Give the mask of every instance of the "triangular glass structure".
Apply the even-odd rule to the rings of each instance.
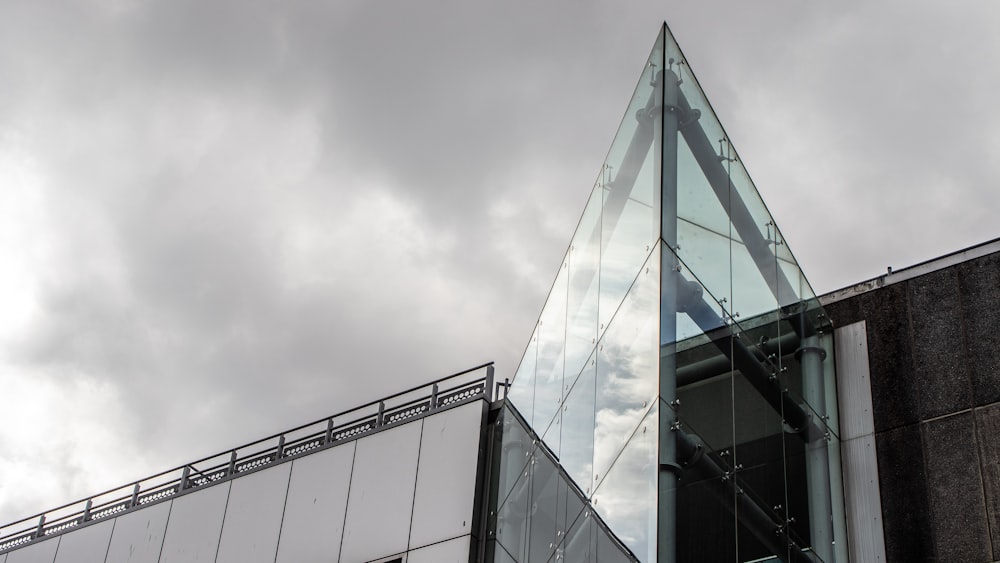
[[[829,322],[665,24],[649,57],[510,388],[497,461],[500,478],[494,490],[491,552],[495,561],[543,562],[550,561],[845,561],[835,378]]]

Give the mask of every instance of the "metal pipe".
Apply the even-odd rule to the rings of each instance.
[[[806,458],[807,484],[810,519],[810,539],[813,550],[825,561],[833,561],[833,540],[832,501],[830,493],[830,468],[827,448],[829,444],[825,437],[816,439],[806,444]],[[802,369],[803,387],[803,397],[821,418],[825,415],[825,383],[823,375],[823,362],[826,356],[818,336],[814,335],[803,340],[802,345],[796,352]]]
[[[677,246],[678,176],[677,171],[679,111],[677,106],[679,93],[679,78],[672,70],[664,68],[658,77],[655,92],[662,92],[661,118],[657,123],[662,142],[659,160],[661,175],[661,237],[665,245],[661,252],[660,344],[661,350],[659,384],[661,397],[665,404],[672,405],[676,399],[677,383],[677,367],[676,363],[678,266],[679,262],[673,253]],[[658,533],[657,556],[660,563],[675,563],[677,517],[676,502],[677,474],[673,471],[660,471],[658,479]],[[675,418],[672,411],[660,412],[659,463],[661,467],[677,466],[677,447],[675,434],[664,430]]]
[[[654,120],[652,116],[657,100],[654,92],[649,98],[643,108],[637,111],[635,117],[637,125],[617,172],[610,181],[610,190],[604,205],[602,216],[603,230],[607,233],[613,231],[630,196],[649,149],[654,140]]]
[[[761,234],[749,210],[739,194],[732,189],[731,179],[703,128],[697,121],[690,121],[681,131],[692,153],[722,206],[751,256],[757,268],[778,302],[779,307],[790,305],[800,301],[799,296],[781,269],[774,267],[776,258],[770,247],[770,243]],[[682,91],[679,100],[679,105],[684,115],[692,115],[692,108]]]
[[[702,360],[677,367],[677,386],[682,387],[694,384],[730,372],[732,368],[730,358],[720,353]],[[760,342],[753,351],[756,357],[761,361],[770,355],[777,354],[782,350],[795,350],[799,345],[800,341],[798,335],[793,333],[787,333],[778,338]],[[661,353],[661,361],[664,354]]]
[[[783,420],[807,442],[824,435],[825,431],[819,428],[803,408],[783,390],[777,379],[777,375],[763,365],[757,358],[731,330],[721,331],[714,330],[725,322],[701,296],[701,291],[692,290],[685,292],[690,298],[678,305],[711,339],[716,346],[732,363],[734,368],[740,371],[746,379]],[[688,281],[688,287],[701,290],[697,283]]]
[[[778,516],[761,505],[744,491],[735,474],[729,471],[709,453],[705,445],[692,435],[677,428],[673,432],[677,437],[679,459],[684,471],[693,473],[697,480],[719,480],[721,487],[707,487],[729,511],[739,515],[740,523],[755,536],[758,541],[775,556],[787,563],[820,563],[812,553],[802,551],[799,543],[791,535],[785,524]]]

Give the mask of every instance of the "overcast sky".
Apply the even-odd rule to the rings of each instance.
[[[994,1],[825,3],[769,0],[670,2],[559,1],[539,2],[168,0],[0,1],[0,524],[493,359],[500,378],[512,375],[661,22],[666,18],[740,155],[817,292],[821,293],[1000,236],[1000,103],[1000,3]]]

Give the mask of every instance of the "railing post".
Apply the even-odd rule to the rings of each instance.
[[[435,382],[432,387],[432,392],[430,400],[430,411],[436,410],[438,406],[438,397],[439,387]]]
[[[81,524],[84,523],[90,519],[90,514],[92,507],[92,499],[88,499],[86,502],[83,514],[81,517],[80,522]]]
[[[283,457],[283,451],[286,439],[284,435],[281,435],[279,438],[275,456],[275,461]]]
[[[377,417],[376,422],[376,427],[381,427],[383,424],[384,409],[385,409],[384,401],[379,401],[379,408]]]
[[[44,530],[45,518],[44,514],[40,516],[38,524],[36,530],[35,534],[35,538],[42,537]]]
[[[324,439],[324,444],[332,443],[333,436],[334,420],[332,417],[328,419],[326,433]]]
[[[487,401],[492,401],[493,387],[494,378],[495,376],[494,367],[491,363],[491,365],[487,366],[487,371],[483,394]]]
[[[237,454],[236,450],[232,450],[229,464],[227,472],[228,475],[234,475],[236,468]]]
[[[132,496],[130,502],[129,507],[137,506],[138,502],[138,497],[140,490],[140,484],[136,482],[133,489]]]
[[[190,466],[185,466],[182,471],[180,482],[178,488],[178,492],[184,491],[187,487],[187,483],[190,473]]]

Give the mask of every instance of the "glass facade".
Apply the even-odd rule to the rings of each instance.
[[[842,521],[835,375],[830,324],[668,29],[664,26],[651,52],[509,390],[498,457],[499,476],[494,494],[495,561],[569,561],[846,561]],[[602,540],[625,549],[602,550]]]

